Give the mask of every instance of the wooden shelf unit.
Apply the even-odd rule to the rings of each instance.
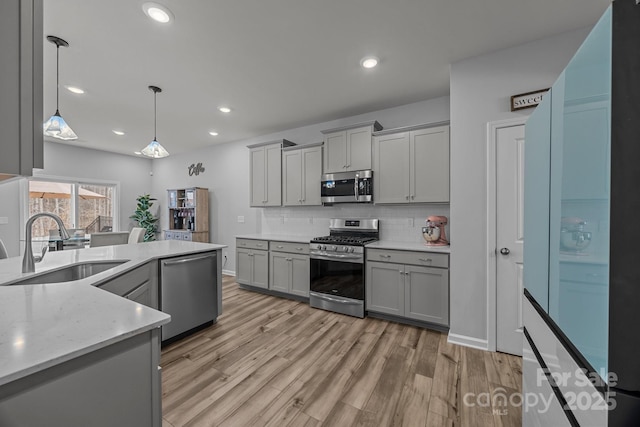
[[[164,240],[182,240],[209,243],[209,201],[207,188],[193,187],[192,188],[176,189],[168,189],[168,229],[164,230]]]

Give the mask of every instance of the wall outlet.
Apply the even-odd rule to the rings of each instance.
[[[243,216],[238,216],[237,218],[237,222],[240,223],[244,223],[245,221],[245,217]]]
[[[0,217],[0,224],[8,224],[8,217]]]

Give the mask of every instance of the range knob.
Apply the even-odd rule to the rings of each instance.
[[[345,252],[349,252],[350,248],[351,250],[353,249],[346,246],[344,248],[343,246],[343,251]]]
[[[320,244],[319,249],[324,251],[325,249],[326,251],[326,245],[321,245]]]
[[[331,250],[336,251],[337,250],[337,246],[333,245],[331,248]]]
[[[348,252],[353,253],[354,252],[354,248],[352,247],[351,247],[347,249],[350,251]]]

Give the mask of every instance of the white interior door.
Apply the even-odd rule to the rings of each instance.
[[[498,351],[521,355],[523,346],[521,297],[523,293],[523,232],[524,228],[523,217],[524,191],[524,124],[497,129],[496,139],[496,245],[497,249],[496,260],[497,297],[496,306],[496,347]]]

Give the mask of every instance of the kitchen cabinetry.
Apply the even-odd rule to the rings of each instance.
[[[265,240],[236,239],[236,280],[239,284],[243,284],[261,288],[268,289],[269,285],[268,254],[269,242]]]
[[[284,139],[278,141],[256,144],[248,146],[250,150],[250,207],[257,207],[280,206],[282,202],[282,148],[296,145],[292,142]]]
[[[43,30],[43,0],[3,0],[0,4],[0,37],[3,42],[3,59],[0,68],[0,127],[3,133],[2,152],[0,159],[0,181],[16,175],[32,176],[32,168],[43,168],[43,45],[44,41]]]
[[[449,291],[448,268],[448,255],[444,254],[376,249],[366,249],[366,310],[444,326],[449,326]]]
[[[382,130],[382,126],[377,121],[373,121],[349,126],[331,129],[322,131],[324,135],[324,173],[332,173],[349,171],[366,170],[371,169],[372,165],[371,158],[371,150],[372,132]]]
[[[167,190],[168,194],[168,199],[169,229],[164,231],[164,240],[182,240],[209,243],[209,211],[208,188],[193,187],[195,188],[177,189],[173,189]]]
[[[322,143],[300,146],[283,148],[282,155],[283,193],[283,206],[317,205],[321,205],[320,182],[322,171]]]
[[[269,289],[276,291],[305,297],[309,297],[310,273],[309,244],[272,241],[270,242],[269,267]]]
[[[133,269],[107,281],[97,284],[96,286],[107,291],[126,298],[155,309],[159,309],[157,261],[152,261]]]
[[[419,126],[375,132],[373,142],[374,200],[376,204],[420,203],[437,202],[444,203],[449,202],[449,125],[427,127]]]
[[[119,426],[141,426],[158,427],[162,426],[161,403],[161,382],[159,328],[151,330],[27,376],[0,387],[0,411],[3,427],[40,426],[68,426],[89,425],[98,427]]]

